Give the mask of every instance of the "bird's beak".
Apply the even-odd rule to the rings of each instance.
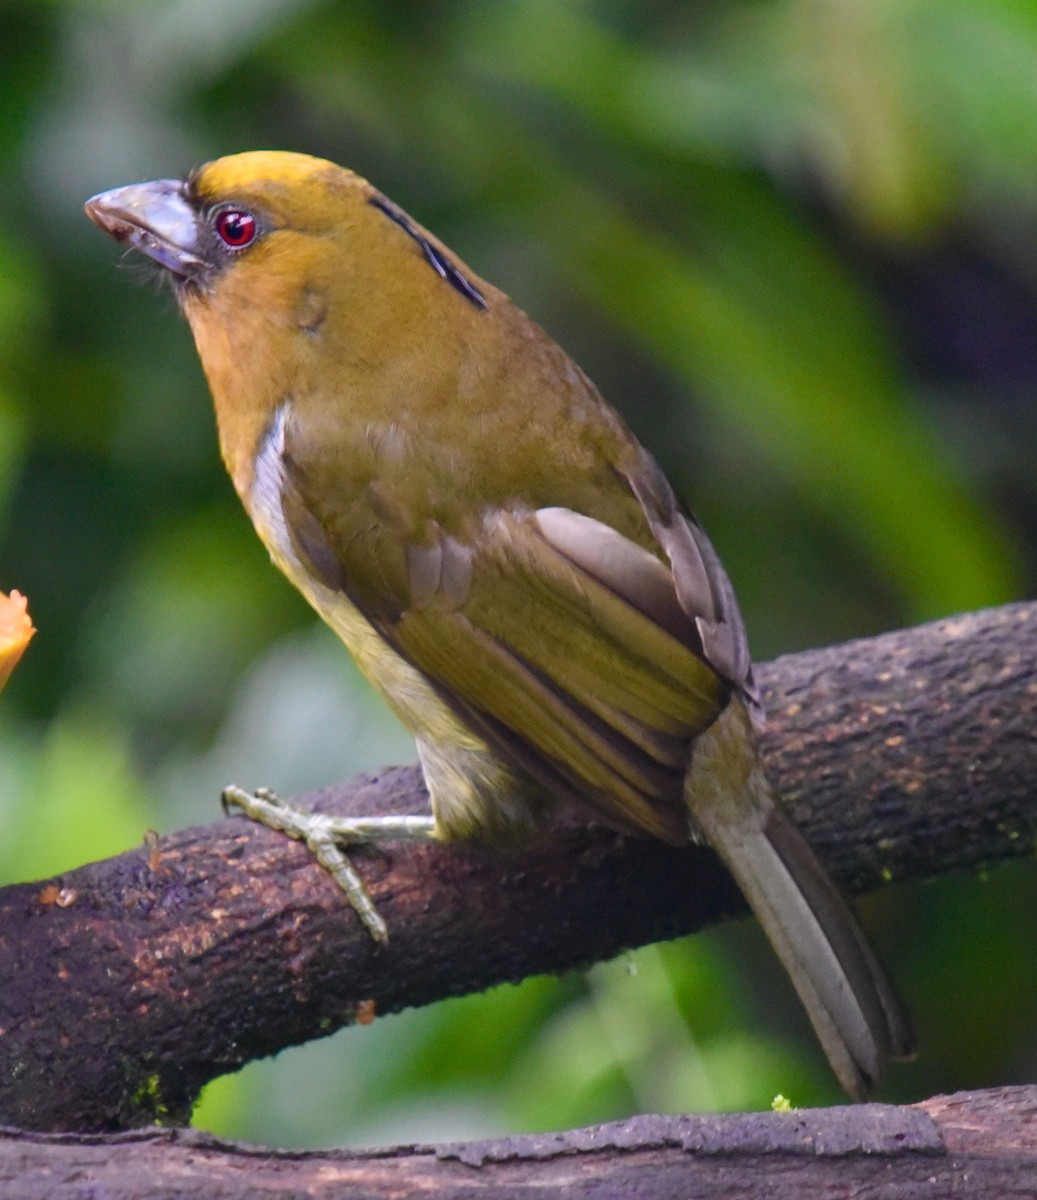
[[[92,221],[119,242],[125,242],[183,278],[194,276],[207,265],[199,252],[199,231],[197,215],[184,196],[184,184],[178,180],[157,180],[150,182],[131,185],[98,194],[85,203],[85,211]]]

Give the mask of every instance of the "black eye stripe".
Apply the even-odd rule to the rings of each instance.
[[[436,272],[472,304],[483,311],[488,307],[484,297],[454,264],[422,235],[405,214],[382,197],[376,195],[368,202],[381,211],[417,242],[426,261]]]

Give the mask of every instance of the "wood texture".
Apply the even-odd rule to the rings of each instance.
[[[187,1119],[198,1091],[208,1080],[259,1056],[379,1014],[542,972],[571,968],[744,911],[740,897],[712,854],[576,827],[561,828],[521,857],[438,845],[358,852],[356,858],[392,933],[388,947],[375,946],[304,848],[236,818],[170,835],[111,860],[0,893],[0,1121],[28,1129],[112,1130]],[[1037,828],[1037,604],[1011,606],[779,660],[760,670],[771,720],[765,743],[767,761],[795,816],[835,875],[851,890],[1032,852]],[[421,810],[425,800],[416,768],[398,768],[307,797],[316,806],[356,812]]]
[[[0,1131],[0,1200],[128,1200],[144,1195],[171,1200],[228,1200],[304,1196],[314,1200],[341,1196],[379,1198],[418,1195],[436,1200],[491,1196],[498,1200],[563,1196],[570,1200],[608,1196],[642,1200],[765,1197],[769,1200],[845,1200],[849,1197],[889,1200],[956,1196],[957,1200],[1010,1200],[1037,1195],[1037,1087],[1018,1087],[940,1097],[909,1107],[870,1105],[791,1112],[666,1117],[650,1116],[579,1130],[478,1143],[406,1146],[368,1151],[277,1152],[218,1140],[192,1131],[152,1129],[101,1137]]]

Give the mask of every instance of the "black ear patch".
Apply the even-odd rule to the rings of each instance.
[[[481,310],[485,310],[488,306],[483,296],[455,265],[422,234],[406,215],[381,196],[373,196],[369,202],[405,231],[418,244],[427,263],[445,280],[468,301]]]

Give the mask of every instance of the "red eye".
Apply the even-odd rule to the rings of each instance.
[[[228,209],[220,212],[215,219],[215,230],[226,246],[232,249],[241,249],[249,245],[255,238],[257,231],[257,224],[255,219],[250,213],[239,210]]]

